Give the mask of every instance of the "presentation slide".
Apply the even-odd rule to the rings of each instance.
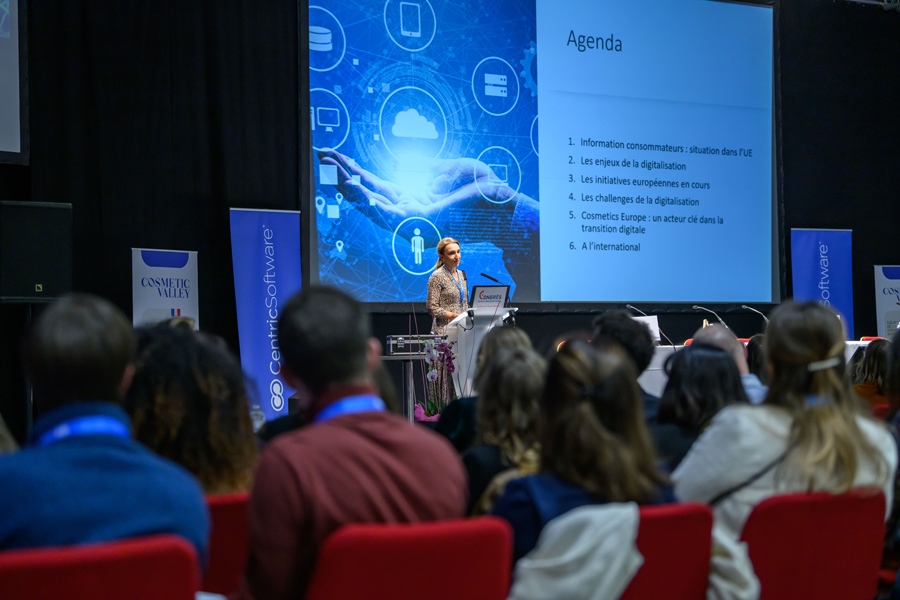
[[[629,2],[625,0],[540,0],[485,3],[363,0],[357,3],[311,0],[309,11],[310,113],[315,167],[314,211],[319,282],[339,286],[365,302],[423,301],[441,237],[459,239],[470,286],[489,283],[481,272],[512,285],[513,302],[768,302],[773,300],[773,220],[773,12],[769,7],[700,0]]]
[[[19,48],[18,21],[18,0],[0,0],[0,152],[6,152],[17,153],[21,151],[20,107]]]

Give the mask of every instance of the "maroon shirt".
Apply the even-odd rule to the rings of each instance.
[[[367,412],[341,416],[278,436],[266,447],[257,470],[249,504],[248,517],[250,550],[244,594],[262,600],[298,600],[302,598],[310,582],[318,548],[328,535],[344,524],[364,522],[381,523],[421,522],[464,517],[467,498],[467,481],[464,469],[453,447],[442,437],[386,412]],[[332,402],[351,395],[376,393],[371,387],[348,386],[330,392],[314,401],[313,415]]]

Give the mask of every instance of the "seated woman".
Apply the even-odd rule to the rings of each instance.
[[[757,406],[737,405],[724,408],[713,419],[672,475],[676,493],[680,500],[709,503],[713,506],[716,524],[732,539],[738,539],[753,506],[774,495],[819,491],[842,493],[854,487],[877,486],[884,491],[888,507],[892,506],[893,479],[897,466],[897,446],[885,426],[864,414],[845,374],[843,328],[834,310],[818,304],[786,302],[772,313],[765,340],[771,375],[769,394],[764,404]]]
[[[459,453],[463,453],[472,446],[476,438],[476,397],[463,397],[450,402],[442,411],[434,430],[449,439]],[[486,365],[492,362],[494,356],[502,349],[532,348],[531,340],[523,330],[509,326],[491,328],[483,338],[479,347],[476,361],[474,381],[476,393],[479,379]]]
[[[661,458],[668,473],[676,468],[702,431],[723,407],[737,403],[749,403],[738,369],[732,357],[723,349],[708,344],[695,343],[669,357],[664,367],[669,377],[663,394],[660,400],[657,419],[660,424],[673,424],[678,427],[680,437],[670,436],[676,441],[660,448]]]
[[[657,469],[649,436],[642,418],[641,398],[632,361],[618,345],[603,343],[597,350],[582,340],[572,340],[562,346],[550,361],[541,406],[541,464],[539,473],[512,481],[494,507],[493,513],[509,521],[514,531],[514,559],[518,560],[535,547],[539,534],[549,521],[580,506],[632,501],[642,505],[675,501],[665,476]]]
[[[196,476],[207,495],[249,491],[258,456],[242,369],[220,340],[179,327],[163,325],[137,331],[138,344],[134,378],[125,400],[125,408],[132,417],[133,437],[157,453],[179,464]]]
[[[885,388],[888,371],[888,355],[890,343],[882,338],[870,342],[866,348],[861,361],[857,369],[857,382],[853,387],[855,392],[872,406],[889,403]]]
[[[509,350],[500,350],[481,372],[477,384],[477,430],[481,443],[472,447],[461,456],[469,477],[469,495],[468,513],[484,514],[489,512],[495,498],[495,490],[485,496],[486,490],[497,475],[513,469],[524,472],[535,472],[538,464],[537,424],[539,412],[539,398],[543,388],[546,362],[529,347]]]

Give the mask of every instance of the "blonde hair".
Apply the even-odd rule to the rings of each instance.
[[[855,418],[862,414],[861,404],[852,391],[846,373],[844,355],[845,346],[843,329],[835,311],[814,302],[802,303],[787,302],[772,312],[764,343],[772,370],[771,384],[766,404],[784,408],[792,414],[793,422],[789,439],[790,461],[786,461],[786,468],[795,469],[811,491],[826,482],[834,493],[843,493],[852,487],[861,458],[868,458],[877,465],[881,474],[886,465],[879,452],[864,436]],[[808,396],[816,396],[815,405],[809,405]]]
[[[455,244],[459,245],[458,241],[454,239],[449,237],[445,237],[438,242],[437,248],[437,252],[439,256],[437,261],[434,267],[434,270],[440,268],[443,263],[440,257],[442,256],[446,247],[451,244]]]

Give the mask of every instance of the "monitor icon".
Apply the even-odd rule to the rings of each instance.
[[[400,2],[400,21],[401,35],[406,37],[421,38],[421,8],[418,3]]]
[[[489,177],[489,181],[508,184],[509,179],[508,174],[508,166],[505,164],[488,164],[489,169],[491,170],[491,174]]]
[[[326,127],[325,132],[333,132],[335,127],[340,127],[340,111],[334,108],[318,107],[316,110],[316,120],[319,126]]]

